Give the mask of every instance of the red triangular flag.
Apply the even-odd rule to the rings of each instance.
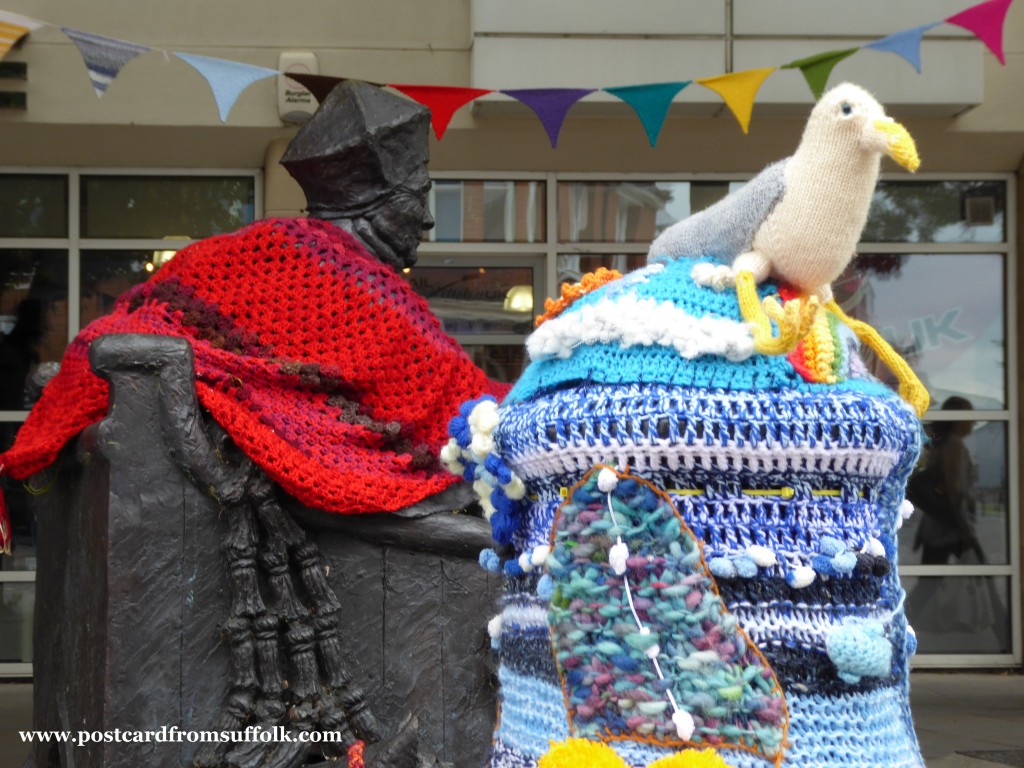
[[[948,23],[959,26],[971,32],[993,52],[1001,64],[1005,65],[1005,56],[1003,50],[1003,31],[1007,12],[1012,0],[989,0],[971,7],[944,20]]]
[[[492,92],[492,90],[449,86],[429,86],[390,84],[388,86],[406,95],[427,107],[431,113],[431,122],[438,140],[442,138],[451,119],[456,111],[470,101]]]

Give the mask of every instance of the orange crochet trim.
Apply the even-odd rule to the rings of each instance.
[[[357,741],[349,747],[347,751],[348,763],[348,768],[365,768],[364,759],[365,742],[361,741]]]
[[[561,297],[557,300],[547,298],[544,305],[545,313],[536,317],[535,324],[538,327],[548,320],[558,316],[567,309],[570,305],[583,296],[610,282],[621,278],[622,274],[617,270],[600,267],[596,271],[583,275],[579,283],[561,285]]]

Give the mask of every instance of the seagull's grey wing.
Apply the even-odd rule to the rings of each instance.
[[[649,250],[647,262],[665,262],[678,258],[712,257],[730,263],[738,255],[749,250],[756,231],[785,193],[784,171],[789,157],[769,166],[740,189],[711,206],[673,225],[655,239]]]

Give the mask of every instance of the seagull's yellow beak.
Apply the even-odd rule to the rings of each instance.
[[[885,139],[884,150],[886,154],[903,167],[913,173],[920,167],[920,160],[914,140],[903,125],[890,119],[884,120],[874,120],[873,129]]]

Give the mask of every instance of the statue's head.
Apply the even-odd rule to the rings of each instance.
[[[414,264],[422,232],[435,225],[426,201],[431,182],[427,171],[430,116],[427,108],[367,83],[346,80],[335,87],[289,145],[280,161],[305,191],[310,216],[331,221],[359,238],[378,259],[398,269]]]

